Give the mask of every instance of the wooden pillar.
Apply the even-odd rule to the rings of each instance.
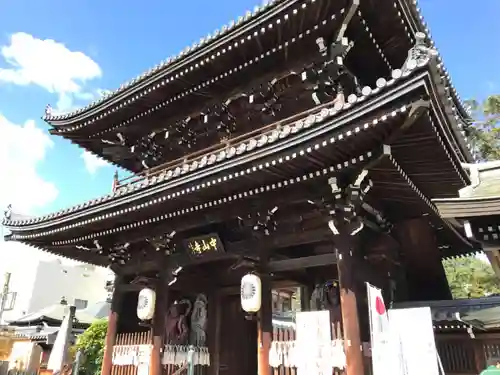
[[[441,255],[436,240],[435,229],[431,227],[427,219],[423,217],[396,224],[395,232],[401,245],[401,249],[405,260],[409,299],[416,301],[443,300],[452,299],[451,293],[444,269],[441,260]]]
[[[474,355],[475,369],[479,375],[487,366],[485,355],[483,347],[483,344],[481,340],[472,339],[471,338],[470,343],[473,349]]]
[[[155,310],[152,325],[152,348],[149,375],[162,375],[162,357],[164,341],[166,317],[168,300],[168,287],[166,277],[167,268],[165,264],[162,268],[156,290],[156,299]]]
[[[307,286],[301,286],[300,289],[300,299],[301,311],[310,311],[311,307],[310,304],[312,289],[313,291],[314,287],[309,285]]]
[[[208,297],[208,331],[207,344],[211,359],[211,364],[208,371],[208,375],[219,375],[220,363],[221,337],[221,317],[222,299],[219,293],[213,290]]]
[[[356,291],[356,284],[354,276],[356,271],[355,264],[355,260],[353,257],[353,248],[354,242],[351,236],[342,233],[335,237],[335,244],[337,251],[337,262],[340,294],[342,323],[346,358],[346,375],[364,375],[364,366],[359,321]]]
[[[111,306],[108,319],[108,325],[106,333],[103,359],[101,369],[101,375],[111,375],[112,364],[113,348],[115,344],[117,332],[117,326],[119,317],[121,301],[122,301],[123,293],[120,289],[122,278],[117,275],[115,278]]]
[[[258,314],[257,332],[258,356],[258,375],[271,375],[271,370],[269,362],[269,354],[271,346],[273,329],[272,324],[272,300],[271,281],[266,268],[267,260],[266,258],[262,265],[261,271],[262,293],[262,302],[261,309]]]

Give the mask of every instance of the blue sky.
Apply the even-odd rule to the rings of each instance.
[[[46,104],[74,107],[84,103],[101,89],[113,89],[169,56],[177,53],[192,42],[252,9],[256,0],[194,0],[172,1],[159,0],[120,2],[115,0],[71,2],[56,0],[17,0],[0,2],[0,162],[7,167],[7,174],[2,173],[0,188],[0,206],[12,203],[21,210],[34,214],[50,212],[108,192],[111,187],[113,168],[101,166],[91,173],[87,170],[80,150],[65,140],[47,135],[47,127],[40,119]],[[500,38],[498,18],[500,3],[496,0],[481,0],[476,8],[464,0],[422,0],[420,4],[438,47],[462,97],[481,98],[500,91],[500,49],[495,49],[493,41]]]

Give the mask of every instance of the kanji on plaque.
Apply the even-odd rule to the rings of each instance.
[[[222,242],[217,234],[209,234],[207,235],[190,238],[184,241],[184,244],[189,254],[193,256],[200,256],[208,253],[223,252],[225,251]]]

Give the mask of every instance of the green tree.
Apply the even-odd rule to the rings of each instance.
[[[103,319],[95,321],[83,334],[81,334],[78,338],[76,346],[79,351],[80,349],[85,357],[81,366],[81,373],[87,375],[100,375],[103,356],[104,352],[105,338],[108,325],[107,320]]]
[[[472,138],[474,145],[482,160],[488,161],[491,160],[500,160],[500,95],[491,95],[482,102],[474,100],[466,101],[466,106],[470,109],[472,120],[466,130],[467,135]]]
[[[489,263],[473,256],[458,258],[444,260],[443,264],[452,294],[454,298],[474,298],[488,296],[488,295],[500,293],[500,283]]]

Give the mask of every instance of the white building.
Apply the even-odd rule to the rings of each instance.
[[[105,288],[106,283],[112,276],[108,270],[84,264],[72,265],[67,265],[58,259],[48,261],[40,261],[28,264],[24,267],[17,267],[11,271],[11,276],[9,288],[9,294],[3,315],[3,321],[10,321],[60,302],[63,297],[70,303],[75,303],[77,309],[83,309],[96,303],[106,300],[108,294]]]

